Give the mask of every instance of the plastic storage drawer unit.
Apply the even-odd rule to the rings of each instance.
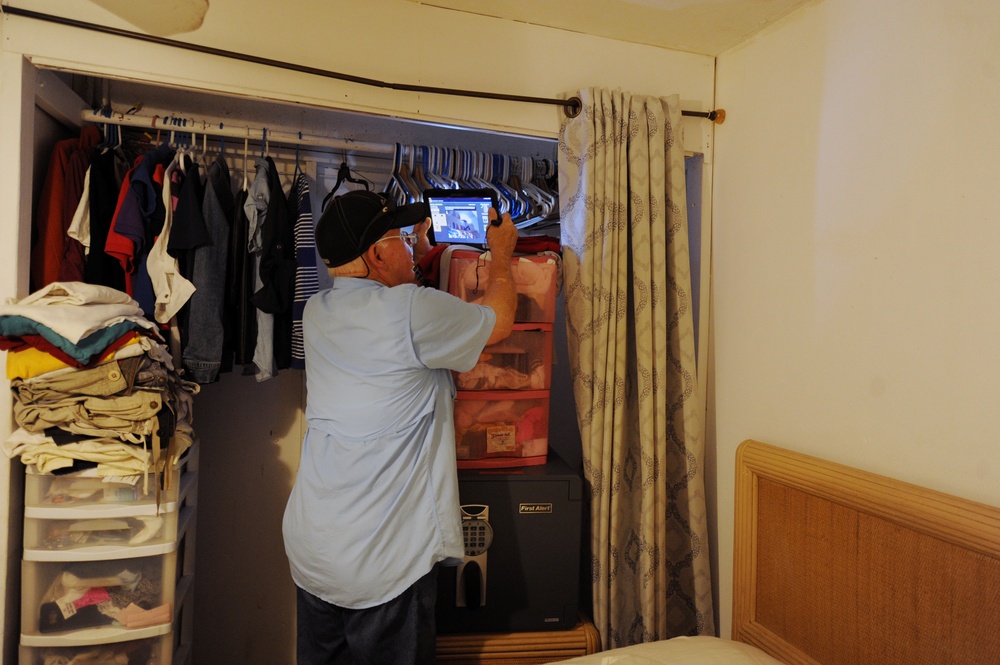
[[[109,547],[130,547],[169,542],[176,539],[178,515],[177,504],[172,503],[161,506],[160,514],[146,515],[117,514],[99,515],[87,514],[85,510],[61,511],[58,515],[47,509],[26,509],[24,523],[24,545],[26,549],[49,550],[70,550],[80,548]]]
[[[88,639],[111,641],[116,638],[123,639],[133,630],[173,622],[172,612],[177,582],[176,568],[177,542],[131,548],[55,551],[25,550],[22,565],[22,592],[21,623],[22,643],[26,637],[60,634],[72,641],[84,633]]]
[[[77,663],[89,665],[171,665],[172,661],[173,640],[169,624],[144,631],[153,636],[106,642],[65,644],[58,638],[38,638],[34,640],[22,640],[19,651],[19,665],[71,665]]]
[[[166,488],[157,493],[157,486],[162,474],[151,473],[146,476],[140,475],[123,478],[106,478],[78,473],[59,475],[37,472],[30,466],[26,468],[24,502],[26,508],[84,507],[102,505],[138,506],[143,505],[154,506],[177,501],[183,476],[189,473],[188,464],[195,452],[191,451],[179,463],[172,474],[173,482]]]
[[[457,390],[548,390],[551,386],[552,344],[552,324],[530,324],[515,324],[509,337],[484,349],[475,367],[467,372],[453,374]]]
[[[555,309],[559,264],[554,256],[539,254],[512,257],[511,267],[517,298],[515,321],[551,323],[555,321]],[[491,262],[490,255],[473,251],[456,250],[452,252],[448,268],[448,291],[468,302],[479,302],[489,281],[489,274]]]
[[[457,392],[455,404],[455,422],[458,468],[496,468],[538,465],[546,463],[548,449],[549,391],[486,391]]]
[[[159,505],[142,503],[134,504],[94,503],[78,506],[74,503],[53,507],[26,506],[24,513],[24,549],[29,550],[42,550],[55,551],[84,549],[134,547],[172,542],[177,539],[179,515],[185,506],[197,474],[191,473],[182,478],[177,502],[163,503]]]

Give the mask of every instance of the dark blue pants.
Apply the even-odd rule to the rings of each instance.
[[[435,608],[437,584],[437,572],[436,567],[396,598],[378,606],[356,610],[343,608],[326,602],[297,587],[297,665],[433,665],[435,658],[436,629],[435,624]]]

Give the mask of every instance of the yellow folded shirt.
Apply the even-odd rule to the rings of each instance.
[[[75,367],[46,352],[33,347],[29,347],[24,349],[7,351],[6,372],[8,380],[19,379],[29,379],[56,370]],[[105,362],[113,357],[119,349],[139,343],[139,335],[134,335],[128,342],[103,354],[94,364]]]

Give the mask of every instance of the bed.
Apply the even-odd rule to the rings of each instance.
[[[738,448],[735,512],[733,640],[705,637],[686,637],[632,646],[561,661],[565,665],[893,665],[985,665],[1000,662],[1000,509],[811,457],[749,439]]]

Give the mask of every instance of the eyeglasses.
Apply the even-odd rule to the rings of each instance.
[[[413,248],[417,244],[418,238],[415,233],[401,233],[397,236],[392,236],[381,238],[374,243],[373,244],[387,240],[398,239],[403,240],[408,247]]]

